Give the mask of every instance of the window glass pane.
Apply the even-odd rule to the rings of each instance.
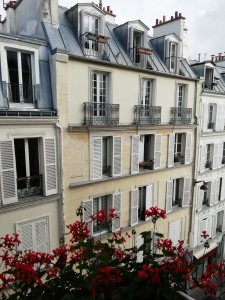
[[[33,102],[32,87],[32,80],[31,61],[31,55],[27,53],[21,53],[21,60],[22,74],[23,94],[23,98],[24,102]]]
[[[8,72],[9,80],[8,84],[9,100],[16,103],[20,103],[19,82],[18,65],[17,52],[13,51],[7,51]]]
[[[29,140],[28,138],[29,153],[30,171],[30,176],[37,175],[39,175],[39,158],[38,143],[38,139],[36,138],[30,138]]]
[[[25,148],[24,139],[16,139],[14,140],[15,150],[16,164],[17,174],[17,178],[27,177],[26,170],[25,151]]]

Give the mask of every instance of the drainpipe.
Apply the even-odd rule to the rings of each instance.
[[[58,158],[59,166],[58,176],[59,198],[60,196],[59,202],[60,200],[59,207],[59,219],[60,227],[59,231],[60,235],[60,244],[64,243],[65,229],[65,220],[64,201],[64,189],[63,170],[63,151],[62,132],[62,128],[58,123],[54,125],[56,126],[57,143],[58,154],[59,160]]]

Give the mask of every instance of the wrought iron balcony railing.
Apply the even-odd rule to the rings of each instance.
[[[157,66],[156,60],[157,60],[155,56],[154,51],[152,51],[152,49],[139,46],[134,46],[136,47],[131,48],[129,52],[130,52],[130,58],[136,67],[153,70],[159,71],[159,66]]]
[[[170,112],[171,117],[170,118],[170,123],[173,124],[189,124],[191,123],[192,113],[192,109],[190,108],[175,107],[171,107]]]
[[[35,87],[34,85],[26,84],[21,84],[9,83],[7,84],[8,92],[8,98],[9,102],[16,103],[34,103]]]
[[[118,125],[119,123],[119,104],[99,103],[93,103],[85,102],[84,105],[84,124],[87,125]]]
[[[161,107],[159,106],[140,105],[139,105],[135,105],[134,110],[134,120],[135,124],[160,124],[161,122]]]
[[[215,94],[225,94],[225,87],[221,82],[220,80],[216,80],[218,81],[204,82],[202,84],[202,90],[205,92]]]
[[[43,184],[42,175],[33,175],[35,176],[27,177],[17,178],[17,182],[18,198],[22,198],[30,196],[42,194],[43,190]]]
[[[186,59],[180,57],[174,56],[170,56],[165,59],[165,63],[169,71],[174,74],[177,74],[190,77],[195,77],[195,75],[189,65]]]

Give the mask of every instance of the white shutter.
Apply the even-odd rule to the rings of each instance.
[[[27,223],[25,224],[19,225],[19,229],[18,232],[21,242],[20,247],[19,247],[21,251],[35,251],[34,247],[34,243],[33,228],[32,223]]]
[[[175,134],[169,134],[168,150],[168,160],[167,165],[168,163],[168,168],[173,166],[174,164],[174,148],[175,138]]]
[[[142,246],[144,242],[144,237],[143,239],[142,235],[140,235],[136,237],[136,244],[135,242],[137,249]],[[139,251],[137,253],[137,262],[141,263],[142,261],[143,263],[143,250]]]
[[[224,131],[225,127],[225,106],[223,103],[222,107],[222,111],[221,124],[221,131]]]
[[[217,167],[218,162],[217,164],[218,161],[218,144],[214,144],[213,149],[213,158],[212,169],[216,169]]]
[[[114,232],[120,230],[121,226],[121,193],[115,193],[117,194],[113,194],[112,203],[112,208],[116,209],[115,210],[115,214],[117,215],[117,219],[116,217],[112,222],[112,231]]]
[[[222,164],[223,149],[223,144],[222,143],[218,143],[218,148],[217,163],[217,168],[221,168]]]
[[[222,231],[225,231],[225,212],[224,210],[223,215],[222,227]]]
[[[200,158],[201,156],[200,167],[200,172],[204,172],[205,168],[206,160],[206,154],[207,150],[206,145],[202,145],[200,148],[201,150],[201,154]]]
[[[50,195],[55,194],[58,192],[57,182],[57,178],[56,159],[56,152],[55,139],[53,138],[44,138],[44,164],[45,168],[44,177],[44,182],[45,190],[44,188],[45,194],[46,196]]]
[[[185,154],[185,164],[187,164],[191,163],[191,155],[192,139],[192,135],[191,133],[187,133],[186,136]]]
[[[162,135],[155,135],[154,148],[154,169],[159,169],[161,166],[161,149],[162,139]]]
[[[212,236],[211,234],[212,238],[216,236],[217,221],[217,214],[216,214],[212,216],[212,234],[211,232]]]
[[[214,203],[217,204],[219,199],[220,185],[220,179],[216,179],[215,182],[215,196]]]
[[[184,177],[183,195],[182,203],[182,207],[186,207],[189,206],[190,200],[190,187],[191,179],[188,177]]]
[[[43,252],[47,253],[49,249],[48,244],[48,238],[47,225],[47,221],[46,219],[42,219],[35,222],[34,223],[35,238],[34,243],[35,241],[35,251],[38,252]]]
[[[134,32],[133,27],[130,27],[129,29],[129,33],[128,48],[128,53],[132,54],[134,50],[133,47],[133,38]],[[132,62],[133,60],[133,59],[130,55]]]
[[[146,201],[145,206],[146,210],[150,208],[151,206],[152,208],[153,202],[153,184],[149,184],[151,185],[146,186]],[[151,218],[146,218],[145,216],[145,221],[149,220]]]
[[[221,191],[220,200],[224,200],[225,198],[225,177],[222,178],[222,182]]]
[[[209,205],[212,206],[214,205],[215,195],[215,181],[211,181],[210,186],[210,194],[209,201]]]
[[[84,27],[84,12],[82,9],[80,12],[80,33],[81,37],[85,32],[83,31],[85,30]]]
[[[197,210],[200,211],[202,210],[202,205],[204,197],[204,191],[200,189],[200,185],[198,185],[197,188]]]
[[[118,176],[122,175],[121,174],[122,156],[122,138],[120,137],[113,137],[113,171],[112,170],[113,177]]]
[[[102,137],[93,137],[92,142],[92,179],[95,180],[102,179]]]
[[[203,132],[207,131],[208,123],[208,104],[206,103],[204,103],[203,106],[202,122],[202,130]]]
[[[89,199],[91,200],[83,201],[82,204],[82,220],[83,222],[87,222],[88,224],[88,228],[90,231],[90,235],[93,235],[93,222],[91,218],[91,215],[93,215],[93,199]]]
[[[216,107],[215,125],[214,129],[215,127],[215,131],[221,131],[221,127],[222,111],[222,107],[223,106],[219,105],[214,106]]]
[[[172,211],[172,205],[173,189],[173,181],[171,180],[172,181],[167,181],[166,190],[166,211],[167,213]]]
[[[140,136],[138,135],[134,136],[132,136],[132,140],[131,157],[131,172],[132,174],[140,172],[139,171],[139,144]]]
[[[179,220],[173,221],[175,222],[170,222],[169,225],[169,238],[172,242],[174,247],[175,246],[178,244],[178,240],[181,240],[181,226],[182,222],[180,218]]]
[[[131,192],[131,217],[130,215],[131,219],[131,223],[130,221],[131,226],[133,226],[137,224],[138,224],[138,209],[139,195],[139,191],[140,190],[136,189],[132,191]]]
[[[0,163],[1,163],[0,167],[1,173],[0,171],[1,179],[1,187],[2,203],[4,204],[8,204],[13,203],[18,201],[17,192],[16,170],[15,157],[14,145],[13,141],[9,140],[7,141],[0,141]]]
[[[205,240],[202,236],[201,238],[202,232],[202,231],[206,231],[208,235],[209,233],[207,231],[207,219],[203,219],[205,220],[200,220],[199,223],[199,244],[202,244]]]

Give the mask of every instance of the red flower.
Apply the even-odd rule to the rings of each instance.
[[[69,230],[69,234],[73,235],[72,236],[72,238],[70,240],[71,243],[82,241],[83,241],[89,238],[90,236],[89,237],[90,230],[88,228],[88,223],[83,222],[79,221],[76,221],[76,222],[67,226],[67,227]]]
[[[157,207],[152,207],[148,209],[144,212],[145,217],[149,218],[152,217],[152,221],[155,223],[156,222],[158,218],[162,218],[165,219],[166,217],[166,211],[161,209]]]
[[[202,238],[207,239],[209,236],[206,231],[202,231],[201,237],[204,237]]]

